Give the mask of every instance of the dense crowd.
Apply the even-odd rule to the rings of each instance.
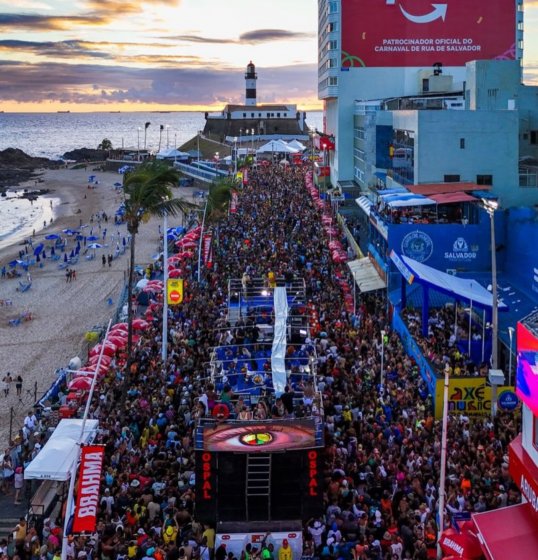
[[[303,169],[272,166],[250,172],[249,183],[239,196],[238,211],[219,224],[214,267],[204,272],[202,283],[188,282],[184,303],[169,313],[169,354],[166,363],[161,362],[161,321],[158,317],[142,335],[126,371],[113,367],[90,413],[101,422],[97,442],[107,446],[96,535],[69,539],[68,557],[107,560],[192,560],[234,560],[224,547],[215,548],[215,529],[196,520],[193,429],[196,419],[209,414],[218,404],[227,403],[240,415],[244,408],[227,385],[220,391],[207,376],[211,352],[225,331],[231,344],[243,340],[249,325],[227,324],[227,278],[242,278],[245,271],[250,278],[304,278],[308,303],[316,309],[320,324],[311,341],[317,352],[317,384],[290,387],[302,402],[284,398],[285,403],[267,400],[265,410],[246,413],[294,417],[304,405],[313,406],[319,390],[325,415],[324,512],[318,518],[304,521],[304,556],[326,559],[425,560],[435,547],[440,454],[440,424],[433,418],[432,401],[412,359],[404,353],[397,335],[391,331],[386,299],[375,295],[362,298],[355,313],[346,310],[339,281],[350,277],[344,265],[332,262],[327,238],[319,225],[319,211],[305,191]],[[520,500],[507,471],[507,445],[518,429],[512,417],[474,419],[461,415],[450,419],[448,438],[447,489],[446,512],[484,511]],[[20,559],[58,560],[61,541],[60,521],[48,519],[34,528],[17,526],[14,542],[1,544],[9,558],[17,554]],[[293,560],[286,544],[275,551],[272,546],[244,550],[239,560],[264,559]],[[381,386],[381,329],[389,333],[384,348],[384,382]]]

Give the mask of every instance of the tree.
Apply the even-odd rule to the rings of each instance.
[[[125,176],[123,189],[125,198],[125,212],[124,217],[128,231],[131,235],[130,260],[128,286],[128,341],[127,348],[129,365],[131,361],[132,351],[133,291],[135,256],[135,242],[141,223],[153,216],[173,216],[190,211],[195,206],[181,199],[173,198],[172,188],[178,184],[179,174],[177,170],[159,161],[150,161],[139,166]],[[164,242],[166,242],[166,232],[164,232]]]
[[[223,177],[211,184],[208,194],[206,216],[206,222],[215,222],[224,217],[227,213],[229,204],[232,196],[232,192],[237,190],[237,185],[232,177]]]
[[[102,150],[108,152],[110,152],[113,148],[112,142],[107,138],[104,138],[98,146],[97,148],[98,150]]]

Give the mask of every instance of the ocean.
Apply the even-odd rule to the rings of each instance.
[[[100,113],[0,113],[0,151],[10,147],[20,149],[31,156],[58,159],[66,152],[78,148],[95,148],[107,137],[115,148],[122,147],[143,148],[145,123],[151,123],[146,132],[146,148],[157,151],[159,145],[160,125],[164,127],[161,137],[161,149],[181,145],[197,134],[205,126],[204,112],[172,112],[168,113],[144,112]],[[7,197],[0,198],[0,248],[7,246],[29,234],[34,228],[37,232],[42,228],[44,220],[49,221],[51,216],[50,200],[42,197],[32,203],[26,200],[18,198],[19,193],[12,190]],[[322,131],[322,111],[307,112],[307,124]]]
[[[164,113],[142,112],[108,113],[0,113],[0,151],[10,147],[20,149],[32,156],[58,159],[66,152],[76,148],[95,148],[107,137],[115,148],[123,147],[128,148],[144,148],[144,130],[146,122],[150,122],[146,135],[146,147],[154,152],[158,149],[161,124],[165,127],[161,136],[161,148],[180,146],[198,133],[205,126],[204,112],[176,112]],[[307,124],[322,131],[322,111],[312,111],[307,113]]]

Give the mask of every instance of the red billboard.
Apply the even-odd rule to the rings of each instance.
[[[516,51],[516,0],[446,0],[440,4],[425,0],[344,0],[342,4],[341,31],[342,67],[390,67],[431,66],[438,62],[446,66],[462,66],[470,60],[485,59],[514,60]]]

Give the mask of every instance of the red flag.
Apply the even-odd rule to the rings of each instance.
[[[72,533],[90,532],[94,532],[96,528],[96,519],[99,500],[99,493],[102,467],[104,455],[104,446],[85,446],[82,449],[76,505],[74,516],[73,528]]]

